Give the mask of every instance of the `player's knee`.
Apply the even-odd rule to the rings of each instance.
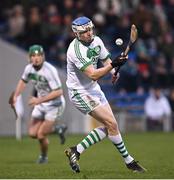
[[[45,132],[39,131],[37,134],[37,138],[40,140],[45,138],[47,136],[43,133]]]
[[[31,138],[37,138],[37,133],[31,130],[30,129],[28,133]]]
[[[107,122],[107,126],[106,124],[107,129],[111,132],[116,132],[118,128],[117,122],[113,120],[108,120]]]

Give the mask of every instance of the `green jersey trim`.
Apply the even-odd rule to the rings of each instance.
[[[79,69],[82,71],[84,71],[88,66],[92,64],[92,61],[89,61],[91,62],[87,62],[82,68]]]
[[[74,45],[74,47],[75,53],[77,57],[84,66],[87,62],[82,56],[82,54],[81,54],[79,46],[80,42],[76,39]]]
[[[90,107],[88,105],[81,97],[77,90],[72,90],[74,91],[74,95],[76,99],[80,102],[80,104],[84,107],[89,111],[91,111]]]

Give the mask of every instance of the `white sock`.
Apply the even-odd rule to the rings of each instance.
[[[114,145],[118,150],[124,159],[125,163],[128,164],[134,160],[134,158],[130,156],[124,144],[123,140],[121,136],[121,134],[117,134],[119,135],[112,136],[108,135],[108,138],[112,141]]]

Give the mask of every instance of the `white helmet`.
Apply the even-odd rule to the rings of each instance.
[[[88,18],[84,16],[80,17],[79,17],[75,19],[72,23],[72,29],[74,33],[84,32],[85,31],[89,29],[92,29],[94,26],[93,22]]]

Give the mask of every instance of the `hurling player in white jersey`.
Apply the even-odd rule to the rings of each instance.
[[[123,158],[127,168],[135,172],[144,172],[145,170],[128,152],[124,143],[118,127],[118,125],[110,106],[108,102],[97,81],[97,80],[108,73],[113,73],[113,78],[116,82],[120,74],[114,75],[115,70],[114,69],[122,65],[126,62],[128,57],[124,56],[123,54],[117,57],[111,62],[110,55],[103,42],[99,37],[93,34],[93,30],[94,26],[92,21],[88,18],[83,16],[76,19],[72,23],[72,29],[76,37],[70,44],[67,53],[67,85],[70,99],[75,106],[84,114],[88,114],[103,124],[103,126],[98,127],[92,130],[80,143],[75,146],[66,149],[65,153],[69,160],[69,163],[73,171],[80,172],[80,167],[78,161],[82,153],[88,148],[98,142],[102,140],[106,137],[112,142]],[[103,67],[97,69],[97,62],[100,61],[103,63]]]
[[[37,97],[30,97],[28,104],[33,108],[29,125],[29,136],[33,138],[37,138],[40,145],[40,149],[41,153],[37,162],[40,163],[46,163],[48,160],[47,154],[49,141],[48,140],[47,135],[52,132],[55,121],[60,119],[65,108],[65,101],[62,88],[61,82],[57,71],[55,67],[45,61],[45,57],[43,47],[39,45],[32,45],[29,49],[29,64],[26,66],[22,76],[17,85],[16,89],[14,93],[10,104],[14,107],[16,103],[17,97],[22,93],[25,88],[27,83],[30,81],[33,83],[34,87],[37,92]],[[60,133],[64,133],[66,127],[59,127],[62,128]]]

